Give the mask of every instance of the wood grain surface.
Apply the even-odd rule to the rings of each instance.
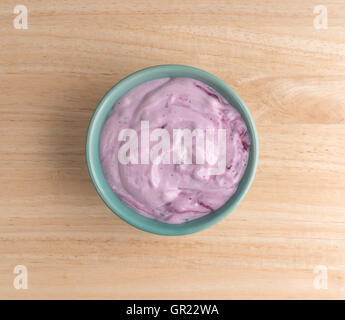
[[[233,0],[105,0],[101,1],[1,0],[0,9],[0,299],[55,298],[155,299],[174,298],[248,299],[262,298],[345,298],[345,4],[343,0],[289,0],[285,1]],[[141,68],[166,63],[186,64],[204,69],[223,79],[239,93],[252,113],[258,129],[260,148],[259,165],[254,183],[241,205],[226,219],[212,228],[193,235],[178,237],[163,237],[136,230],[115,216],[99,198],[88,176],[84,153],[85,137],[90,117],[103,94],[121,78]],[[29,11],[27,30],[13,28],[14,8],[17,4],[26,5]],[[28,290],[16,290],[13,285],[15,265],[26,265],[28,272]],[[328,8],[328,29],[315,29],[313,8],[320,3]],[[315,284],[317,266],[327,267],[328,289],[318,289]]]

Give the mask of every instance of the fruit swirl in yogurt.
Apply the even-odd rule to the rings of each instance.
[[[250,147],[250,138],[244,121],[237,110],[233,107],[215,90],[201,81],[189,78],[160,78],[143,83],[129,91],[117,101],[110,112],[101,132],[99,149],[101,164],[105,178],[113,191],[124,203],[141,215],[170,224],[180,224],[210,214],[228,201],[236,191],[247,166]],[[224,170],[217,174],[209,174],[209,169],[216,166],[215,162],[196,163],[196,137],[193,141],[185,151],[191,155],[192,163],[174,162],[173,157],[175,142],[173,138],[175,129],[204,130],[206,137],[206,130],[223,130],[226,143],[224,165]],[[170,149],[165,151],[165,156],[170,162],[154,163],[148,155],[160,138],[152,139],[152,134],[157,128],[169,133]],[[129,139],[120,139],[123,131],[128,129],[135,130],[138,138],[135,143],[138,147],[135,161],[123,163],[119,160],[119,153]],[[215,133],[214,150],[221,144]],[[144,138],[143,123],[147,131]],[[144,142],[145,136],[149,141]]]

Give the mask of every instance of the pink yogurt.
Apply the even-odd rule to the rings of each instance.
[[[141,215],[167,223],[178,224],[198,218],[208,214],[221,207],[235,192],[247,166],[250,146],[250,138],[245,124],[238,111],[233,107],[216,91],[202,82],[189,78],[162,78],[146,82],[132,89],[117,101],[103,126],[100,138],[100,154],[101,164],[106,180],[113,191],[123,202]],[[141,151],[140,139],[141,121],[149,121],[150,133],[157,128],[165,129],[173,136],[173,129],[205,129],[210,128],[226,130],[226,166],[224,174],[208,175],[204,173],[211,165],[207,163],[201,164],[194,163],[190,164],[152,164],[140,164],[140,154],[138,164],[129,163],[124,165],[118,161],[118,151],[125,142],[119,140],[119,134],[122,129],[132,128],[138,132],[139,142],[139,155]],[[150,147],[157,143],[150,141]]]

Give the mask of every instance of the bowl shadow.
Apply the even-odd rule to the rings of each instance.
[[[104,231],[113,231],[114,227],[126,228],[126,232],[134,229],[111,212],[103,202],[92,183],[88,172],[85,155],[86,136],[91,117],[99,102],[106,92],[124,76],[122,75],[101,75],[79,76],[68,76],[65,81],[56,85],[51,91],[49,107],[52,111],[48,113],[49,128],[47,126],[50,148],[51,152],[47,155],[46,162],[50,168],[57,172],[55,183],[52,187],[58,201],[64,201],[69,210],[63,215],[68,215],[68,219],[74,219],[84,227],[92,231],[93,225],[97,224],[96,231],[105,227]]]

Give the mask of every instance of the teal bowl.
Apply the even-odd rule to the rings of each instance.
[[[239,204],[246,194],[254,178],[258,160],[258,137],[253,119],[245,104],[232,88],[231,88],[223,81],[211,74],[202,70],[193,67],[180,65],[157,65],[136,72],[119,81],[115,86],[111,88],[98,105],[91,119],[87,133],[86,150],[86,157],[89,173],[93,183],[98,193],[108,207],[119,217],[131,225],[137,228],[151,233],[163,235],[182,235],[194,233],[210,227],[223,219],[233,211]],[[209,214],[197,219],[180,224],[169,224],[157,221],[143,216],[135,212],[120,200],[114,193],[108,184],[104,176],[101,166],[99,152],[99,141],[102,127],[109,113],[118,99],[131,89],[146,81],[166,77],[184,77],[193,78],[201,81],[212,87],[218,92],[233,106],[238,110],[245,122],[251,139],[250,153],[247,168],[234,195],[220,208]]]

